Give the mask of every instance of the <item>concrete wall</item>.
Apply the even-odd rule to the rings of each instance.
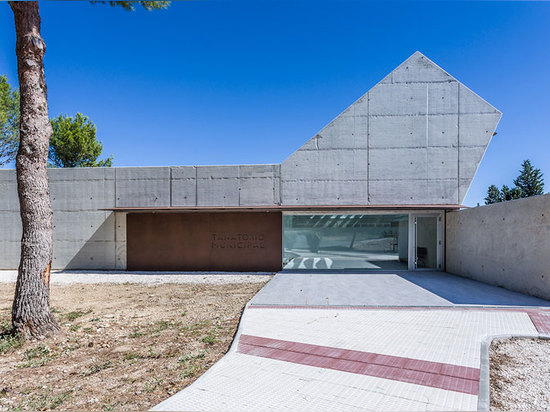
[[[282,163],[281,168],[282,204],[332,205],[359,204],[460,204],[465,196],[502,114],[420,53],[416,52]]]
[[[550,299],[550,194],[469,209],[456,212],[449,212],[446,216],[446,266],[448,272],[543,298]]]
[[[14,170],[0,170],[0,269],[12,269],[18,267],[20,253],[21,225],[19,214],[19,204],[17,194],[17,189]]]
[[[114,168],[116,179],[116,207],[123,207],[211,206],[267,206],[280,204],[279,185],[279,165],[237,165],[233,166],[197,166]]]
[[[243,165],[239,166],[207,166],[55,169],[49,169],[50,192],[54,214],[54,256],[52,264],[53,269],[126,269],[126,214],[100,210],[117,207],[192,206],[247,206],[280,204],[279,189],[279,165]],[[18,267],[20,252],[21,226],[14,170],[0,170],[0,269],[13,269]]]
[[[50,193],[54,215],[54,256],[52,264],[53,269],[69,268],[80,269],[124,269],[126,264],[125,251],[125,215],[99,210],[105,208],[115,207],[115,169],[105,168],[79,168],[75,169],[49,169]],[[0,240],[0,269],[13,269],[18,267],[20,252],[21,226],[14,170],[0,170],[0,226],[2,233]]]

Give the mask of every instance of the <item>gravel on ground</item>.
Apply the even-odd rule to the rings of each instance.
[[[526,338],[514,338],[510,339],[494,339],[489,349],[490,361],[490,409],[497,411],[535,411],[550,410],[550,340]]]
[[[135,271],[131,272],[125,271],[58,271],[54,270],[51,274],[51,284],[63,284],[67,285],[83,283],[86,284],[109,283],[121,284],[128,283],[155,285],[170,283],[179,284],[189,283],[190,284],[216,284],[239,283],[253,283],[257,282],[264,283],[273,277],[273,273],[263,272],[249,272],[245,273],[227,272],[145,272]],[[11,283],[16,281],[17,277],[17,270],[0,270],[0,283]]]

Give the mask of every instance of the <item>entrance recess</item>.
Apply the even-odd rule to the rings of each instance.
[[[414,259],[414,269],[433,269],[442,270],[442,219],[440,215],[414,215],[412,218],[414,225],[414,237],[412,242]]]
[[[283,269],[293,270],[347,270],[443,270],[443,226],[441,213],[375,213],[355,214],[350,212],[338,214],[305,214],[301,213],[283,214]]]

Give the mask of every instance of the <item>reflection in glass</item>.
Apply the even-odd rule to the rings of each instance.
[[[342,215],[283,215],[283,269],[408,269],[408,215],[378,215],[344,214]]]

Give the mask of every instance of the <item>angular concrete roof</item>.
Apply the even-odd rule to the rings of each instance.
[[[439,204],[458,204],[462,203],[501,116],[499,111],[419,52],[417,51],[289,157],[281,166],[281,204],[326,204],[328,199],[337,204],[386,204],[390,203]]]

